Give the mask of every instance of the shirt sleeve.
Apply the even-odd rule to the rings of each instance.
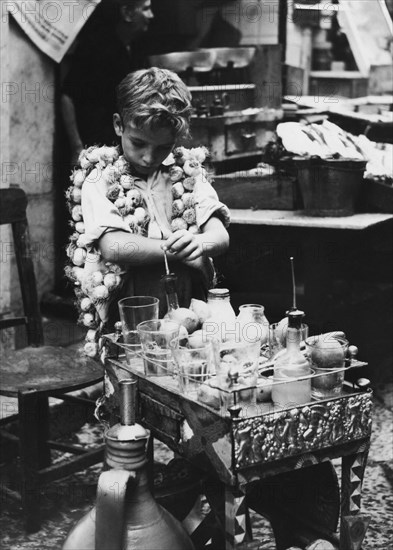
[[[220,201],[216,192],[208,180],[204,170],[201,174],[197,176],[194,191],[196,206],[195,205],[197,226],[200,228],[214,215],[220,218],[226,228],[230,223],[230,212],[227,206]]]
[[[85,227],[85,240],[87,248],[95,246],[97,241],[105,232],[113,230],[120,230],[131,233],[131,229],[123,219],[118,209],[106,196],[108,186],[105,177],[106,171],[95,168],[86,179],[82,187],[82,194],[81,203],[83,219]]]

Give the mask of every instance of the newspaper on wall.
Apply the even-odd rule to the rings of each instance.
[[[61,61],[79,32],[101,0],[5,0],[3,5],[37,47],[57,63]]]

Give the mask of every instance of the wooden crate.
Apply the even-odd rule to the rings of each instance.
[[[293,177],[279,173],[267,175],[251,175],[246,171],[220,175],[214,177],[213,186],[217,192],[221,201],[225,203],[229,208],[238,209],[264,209],[293,210],[298,208],[300,199],[296,179]]]

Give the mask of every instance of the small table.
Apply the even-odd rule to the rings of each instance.
[[[252,243],[256,257],[260,246],[269,246],[269,241],[266,237],[266,230],[274,230],[274,235],[278,235],[276,246],[281,255],[283,251],[280,246],[282,235],[286,238],[290,237],[293,247],[288,247],[288,257],[294,249],[301,250],[303,258],[304,286],[304,308],[307,314],[307,318],[315,323],[322,320],[323,313],[326,309],[328,292],[331,284],[330,273],[332,265],[340,262],[341,255],[346,253],[346,248],[350,246],[346,235],[360,237],[393,222],[393,215],[380,213],[361,213],[343,217],[320,217],[308,216],[302,211],[278,210],[251,210],[231,209],[231,220],[230,235],[237,246],[247,247],[247,241]],[[261,267],[262,273],[264,260],[261,256]],[[283,241],[282,248],[286,246]],[[273,255],[277,252],[273,249]]]
[[[370,391],[347,391],[335,398],[272,411],[272,403],[261,403],[251,414],[225,415],[205,404],[182,394],[177,386],[177,381],[171,376],[153,378],[145,376],[142,362],[138,360],[131,366],[126,363],[124,356],[119,355],[119,348],[114,342],[114,335],[107,335],[105,349],[105,368],[111,384],[112,393],[116,397],[119,379],[134,377],[138,382],[138,421],[151,430],[152,434],[190,462],[197,468],[218,480],[221,484],[225,501],[225,518],[220,511],[220,503],[212,490],[208,497],[209,503],[216,514],[225,532],[226,550],[233,550],[246,539],[248,513],[245,504],[245,488],[249,483],[324,462],[337,457],[342,457],[341,514],[350,525],[359,520],[358,528],[364,525],[359,514],[362,482],[370,443],[372,395]],[[345,531],[340,538],[340,550],[349,550],[353,548]]]

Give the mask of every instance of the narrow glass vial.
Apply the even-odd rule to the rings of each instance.
[[[285,352],[277,356],[274,366],[274,373],[272,391],[272,401],[276,406],[283,407],[299,406],[311,401],[311,367],[309,362],[300,349],[300,344],[302,340],[302,320],[304,316],[304,312],[297,310],[287,312],[288,320],[288,326],[286,338],[286,348]]]
[[[224,342],[236,340],[236,315],[230,303],[230,295],[228,289],[223,288],[221,289],[212,289],[208,291],[208,295],[207,304],[208,304],[210,313],[208,318],[203,325],[204,336],[208,339],[212,339]]]
[[[177,291],[177,278],[175,274],[171,273],[163,276],[162,279],[164,286],[166,295],[168,312],[169,314],[173,310],[178,309],[179,305]]]

